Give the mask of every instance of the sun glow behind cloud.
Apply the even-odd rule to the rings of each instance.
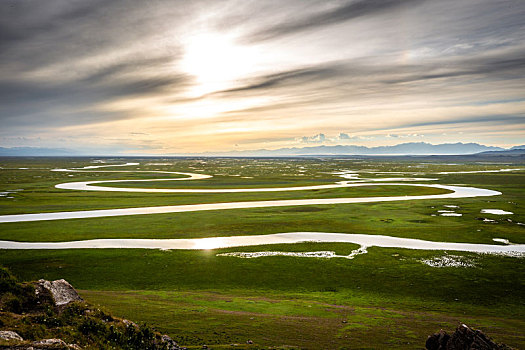
[[[256,71],[260,55],[254,47],[243,46],[236,44],[234,36],[230,34],[223,34],[215,32],[205,32],[193,35],[189,35],[184,41],[183,45],[184,55],[180,63],[180,68],[185,72],[195,77],[195,84],[188,92],[191,97],[201,96],[215,91],[224,90],[233,87],[237,80],[248,77]]]
[[[185,103],[181,103],[169,105],[162,105],[158,106],[160,112],[165,115],[165,120],[201,120],[220,117],[221,114],[251,108],[269,103],[270,98],[262,96],[260,97],[251,97],[235,100],[224,100],[213,98],[202,99]],[[197,90],[201,91],[207,86],[200,86]]]

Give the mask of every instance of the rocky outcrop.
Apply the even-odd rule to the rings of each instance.
[[[36,282],[20,283],[6,270],[0,267],[0,272],[3,284],[0,290],[0,326],[5,330],[0,330],[0,350],[46,350],[50,349],[79,350],[83,348],[96,349],[102,348],[121,349],[181,350],[177,343],[168,336],[164,335],[145,325],[138,325],[131,321],[114,317],[97,307],[82,300],[75,289],[64,279],[52,281],[42,280]]]
[[[31,343],[25,344],[16,344],[12,345],[0,346],[0,349],[5,350],[52,350],[50,349],[57,350],[82,350],[82,348],[75,344],[66,344],[63,340],[59,339],[44,339],[39,341],[35,341]]]
[[[9,341],[11,340],[15,340],[22,341],[23,339],[20,335],[13,331],[0,331],[0,339]]]
[[[475,330],[462,323],[451,336],[441,329],[439,332],[429,336],[426,342],[426,349],[431,350],[513,350],[504,344],[498,344],[494,342],[480,330]]]
[[[167,350],[180,350],[184,348],[179,347],[178,344],[167,335],[162,335],[161,338],[162,344],[163,342],[166,346]]]
[[[82,301],[82,299],[71,285],[66,280],[62,279],[53,281],[49,281],[41,279],[35,285],[35,292],[37,296],[44,293],[49,292],[54,300],[55,306],[63,306],[75,301]]]

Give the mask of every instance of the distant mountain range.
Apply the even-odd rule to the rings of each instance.
[[[509,149],[505,149],[500,147],[488,146],[475,143],[447,143],[434,145],[429,143],[421,142],[412,142],[389,146],[383,146],[371,147],[352,145],[318,146],[314,146],[287,148],[282,148],[273,150],[263,149],[243,151],[219,152],[209,152],[193,155],[198,156],[236,156],[243,157],[256,156],[269,157],[292,156],[326,156],[349,155],[448,155],[462,155],[475,154],[483,152],[510,152],[518,150],[525,150],[525,145],[515,146]],[[82,152],[69,149],[42,148],[34,147],[18,147],[6,148],[0,147],[0,156],[70,156],[89,155],[88,152]],[[115,157],[121,154],[114,154]],[[163,155],[166,156],[176,156],[174,155]]]
[[[65,149],[46,148],[34,147],[16,147],[8,148],[0,147],[0,156],[73,156],[79,154],[76,152],[71,150]]]
[[[298,148],[284,148],[272,150],[262,149],[246,151],[239,151],[215,153],[206,153],[202,155],[247,156],[282,156],[335,155],[457,155],[472,154],[489,151],[505,151],[506,149],[499,147],[487,146],[474,143],[447,143],[434,145],[429,143],[421,142],[413,142],[409,143],[404,143],[392,146],[383,146],[371,147],[351,145],[319,146],[313,146]],[[525,146],[516,146],[511,149],[525,148]]]

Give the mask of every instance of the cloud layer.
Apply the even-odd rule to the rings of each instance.
[[[426,1],[422,0],[276,1],[246,1],[236,0],[175,2],[50,0],[46,2],[19,0],[0,2],[0,146],[26,146],[97,149],[116,152],[174,154],[239,149],[292,147],[307,143],[329,143],[374,145],[398,143],[400,139],[434,142],[477,142],[502,146],[525,143],[525,36],[525,3],[520,0],[502,0]]]

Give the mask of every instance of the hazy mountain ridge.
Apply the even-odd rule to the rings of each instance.
[[[256,156],[285,156],[324,155],[443,155],[466,154],[472,154],[489,151],[506,151],[506,149],[499,147],[481,145],[476,143],[448,143],[435,145],[423,142],[411,142],[390,146],[381,146],[371,147],[352,145],[342,145],[328,146],[324,145],[318,146],[311,146],[299,148],[284,148],[273,150],[262,149],[245,151],[206,153],[203,155]]]
[[[371,147],[355,145],[340,145],[328,146],[324,145],[273,149],[275,150],[263,149],[240,151],[216,152],[207,152],[196,154],[166,154],[161,156],[176,156],[180,155],[189,156],[290,156],[327,155],[439,155],[462,155],[475,154],[485,152],[508,152],[525,149],[525,145],[514,146],[508,149],[499,147],[482,145],[477,143],[454,143],[432,144],[424,142],[411,142],[390,146],[381,146]],[[100,151],[96,154],[70,149],[27,147],[14,147],[10,148],[0,147],[0,156],[62,156],[99,155]],[[132,156],[132,154],[111,154],[111,156],[127,155]]]
[[[12,147],[10,148],[0,147],[0,156],[60,156],[77,155],[78,152],[68,149],[47,148],[33,147]]]

